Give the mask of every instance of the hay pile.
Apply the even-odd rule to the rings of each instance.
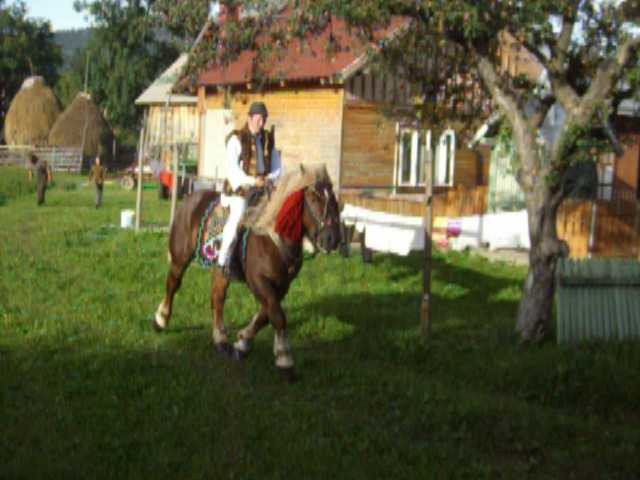
[[[111,151],[112,133],[109,126],[89,94],[81,92],[58,118],[50,132],[48,140],[50,146],[71,147],[82,147],[83,131],[85,136],[83,155],[87,157],[94,157],[99,154],[105,160],[109,160]]]
[[[4,131],[5,142],[9,145],[23,145],[46,146],[49,133],[60,112],[59,103],[53,92],[46,84],[43,77],[28,77],[12,101],[5,120]]]

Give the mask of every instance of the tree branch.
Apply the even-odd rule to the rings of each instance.
[[[561,30],[557,40],[549,45],[551,53],[551,58],[554,59],[550,62],[552,70],[559,74],[566,72],[566,58],[570,45],[576,19],[580,3],[579,1],[575,1],[573,8],[569,15],[563,15],[562,20]]]
[[[530,53],[534,56],[537,61],[548,71],[550,67],[550,61],[542,52],[538,47],[538,46],[530,42],[526,40],[515,40],[519,43]],[[518,34],[514,29],[509,29],[509,33],[515,38],[518,39]]]
[[[624,150],[621,145],[619,141],[614,127],[611,122],[611,116],[601,111],[600,114],[603,127],[605,133],[607,137],[611,143],[615,153],[617,156],[621,156],[624,154]]]
[[[512,128],[515,143],[518,151],[521,155],[522,175],[519,175],[519,181],[524,191],[532,191],[538,176],[539,166],[536,161],[535,132],[538,130],[532,128],[514,94],[503,87],[494,65],[488,56],[476,52],[475,53],[478,59],[478,72],[498,108],[506,118]]]
[[[591,118],[599,100],[608,96],[615,86],[622,74],[623,70],[637,55],[638,48],[640,47],[640,37],[630,38],[619,46],[615,56],[602,62],[599,66],[592,82],[587,91],[580,101],[576,113],[579,118]]]
[[[556,100],[555,95],[548,95],[540,100],[540,104],[539,106],[530,118],[529,121],[536,129],[540,127],[544,121],[547,115],[550,108],[555,104]]]

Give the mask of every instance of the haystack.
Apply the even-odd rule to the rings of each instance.
[[[103,161],[109,161],[111,154],[112,131],[96,105],[92,100],[89,94],[81,92],[58,118],[51,130],[48,140],[50,146],[71,147],[82,147],[84,138],[83,157],[93,158],[99,154]]]
[[[23,83],[21,88],[12,101],[5,119],[4,132],[5,141],[9,145],[29,145],[42,146],[46,145],[49,133],[60,112],[59,104],[53,92],[46,84],[42,77],[28,77]]]

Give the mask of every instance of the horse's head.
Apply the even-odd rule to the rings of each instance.
[[[318,249],[319,248],[327,253],[337,248],[340,242],[340,215],[338,205],[330,181],[319,181],[314,184],[306,188],[304,194],[304,202],[303,223],[306,234]]]

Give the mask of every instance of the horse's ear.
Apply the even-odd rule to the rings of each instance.
[[[304,175],[305,173],[305,169],[302,163],[300,163],[300,173]]]

